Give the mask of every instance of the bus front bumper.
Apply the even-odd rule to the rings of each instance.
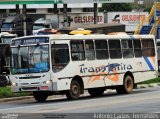
[[[29,85],[21,86],[23,85],[18,86],[17,84],[12,84],[11,88],[12,90],[12,92],[27,92],[40,91],[53,91],[53,87],[52,83],[48,83],[50,84],[42,85]]]

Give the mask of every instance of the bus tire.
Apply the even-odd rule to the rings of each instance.
[[[130,75],[126,75],[128,76],[125,76],[123,83],[123,85],[122,86],[118,86],[118,88],[116,88],[117,93],[122,94],[128,94],[132,92],[133,90],[134,84],[133,79]]]
[[[88,89],[88,93],[92,96],[94,97],[103,95],[103,94],[105,90],[104,88],[90,88],[92,89]]]
[[[36,101],[41,102],[45,102],[48,97],[48,96],[47,92],[33,92],[33,95]]]
[[[66,92],[66,97],[71,100],[74,100],[79,98],[80,94],[80,84],[75,80],[74,79],[71,83],[70,88],[71,89]]]

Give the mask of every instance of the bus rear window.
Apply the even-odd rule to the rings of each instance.
[[[143,56],[151,56],[149,57],[154,56],[155,56],[154,44],[153,39],[143,39],[142,41],[142,45],[143,47],[142,52]]]

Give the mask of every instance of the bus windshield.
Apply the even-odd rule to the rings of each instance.
[[[11,62],[11,73],[13,74],[17,74],[34,73],[45,72],[49,71],[49,46],[47,45],[34,45],[30,46],[20,47],[15,47],[11,49],[12,53]]]

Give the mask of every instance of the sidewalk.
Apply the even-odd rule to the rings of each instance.
[[[5,98],[0,99],[0,102],[5,102],[18,100],[29,99],[34,97],[32,96],[24,96],[20,97],[17,97]]]
[[[32,96],[21,96],[23,97],[18,97],[4,98],[0,99],[0,102],[14,101],[17,100],[30,99],[34,97]],[[160,83],[154,83],[150,84],[141,84],[137,85],[137,89],[151,87],[155,87],[160,86]],[[56,100],[56,98],[65,97],[62,95],[52,95],[54,96],[50,96],[49,99],[51,99],[55,98]],[[117,92],[115,90],[111,90],[109,89],[104,92],[106,93],[110,93]],[[86,93],[84,94],[82,95],[89,95]]]
[[[140,88],[155,87],[160,86],[160,83],[152,83],[150,84],[141,84],[137,85],[138,90]]]

